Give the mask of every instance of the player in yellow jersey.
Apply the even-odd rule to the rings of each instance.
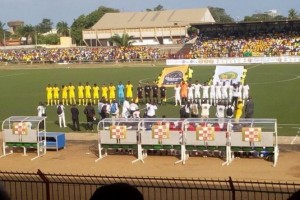
[[[126,98],[131,101],[133,101],[133,86],[130,81],[128,81],[125,87],[126,89]]]
[[[70,105],[76,104],[75,93],[75,87],[70,81],[68,88],[69,97],[69,101]]]
[[[64,85],[62,85],[62,104],[64,105],[68,105],[68,87]]]
[[[101,95],[102,99],[105,99],[107,102],[108,98],[108,88],[105,83],[104,83],[101,88],[101,93],[102,97]]]
[[[54,104],[57,105],[58,105],[59,101],[59,91],[60,91],[59,87],[55,84],[53,88],[53,94]]]
[[[77,88],[78,90],[78,97],[79,105],[81,105],[81,103],[84,104],[84,86],[80,83],[82,82],[80,82]]]
[[[87,106],[88,102],[91,102],[91,92],[92,88],[89,84],[89,82],[86,82],[86,84],[84,88],[85,90],[85,103]]]
[[[99,100],[99,90],[100,88],[99,87],[95,82],[94,85],[92,89],[93,89],[93,104],[95,105]]]
[[[53,89],[51,85],[49,83],[46,88],[47,103],[47,106],[52,105],[53,105],[53,94],[52,96]]]
[[[114,83],[110,83],[109,88],[108,86],[109,92],[109,102],[111,103],[116,97],[116,87],[112,84]]]

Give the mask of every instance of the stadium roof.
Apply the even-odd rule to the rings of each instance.
[[[106,13],[92,28],[93,30],[108,29],[113,29],[136,28],[162,27],[179,26],[187,26],[191,24],[207,23],[211,22],[215,22],[208,8],[198,8],[194,9],[169,10],[158,11],[140,12]]]

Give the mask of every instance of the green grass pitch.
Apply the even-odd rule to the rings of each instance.
[[[91,65],[64,65],[60,66],[54,65],[43,65],[36,67],[38,69],[25,69],[32,66],[24,66],[24,69],[13,69],[16,66],[8,65],[0,69],[0,89],[1,93],[0,98],[0,122],[10,116],[28,116],[37,115],[37,106],[40,101],[46,101],[45,87],[48,83],[53,84],[60,86],[72,82],[76,87],[80,81],[84,84],[88,81],[91,85],[95,83],[99,85],[112,83],[116,85],[120,80],[125,84],[129,79],[136,87],[139,81],[145,82],[147,81],[152,82],[166,65],[158,63],[155,67],[150,64],[134,64],[136,67],[129,67],[130,63],[120,65],[103,66]],[[300,88],[300,64],[258,64],[245,66],[248,70],[246,80],[250,86],[250,95],[254,98],[255,106],[255,118],[276,118],[278,121],[278,129],[279,135],[294,135],[299,134],[300,122]],[[56,112],[56,108],[53,106],[46,109],[47,115],[47,131],[59,131],[70,132],[71,128],[60,129],[58,125],[58,118]],[[215,66],[193,66],[194,72],[193,77],[193,81],[198,80],[202,83],[212,76],[214,72]],[[171,104],[174,99],[170,97],[169,102],[171,103],[164,106],[159,106],[157,116],[179,117],[179,108]],[[66,120],[69,126],[71,122],[69,107],[66,108]],[[83,108],[80,107],[80,119],[83,127],[85,122],[85,117],[82,112]],[[167,95],[169,97],[174,96],[173,89],[169,88]],[[210,117],[215,117],[215,110],[212,108]],[[84,126],[81,132],[85,132]]]

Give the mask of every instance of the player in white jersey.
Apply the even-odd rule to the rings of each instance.
[[[203,91],[202,92],[203,96],[202,97],[203,100],[208,100],[209,96],[209,91],[208,93],[210,86],[208,86],[206,82],[205,82],[203,86],[202,87]]]
[[[222,95],[222,99],[226,102],[228,101],[228,94],[227,89],[228,91],[228,86],[226,82],[223,82],[223,84],[221,88]]]
[[[230,85],[228,87],[228,100],[229,102],[227,103],[231,103],[231,102],[233,95],[233,90],[234,88],[232,83],[230,83]]]
[[[218,81],[215,86],[216,97],[215,95],[216,99],[216,103],[218,103],[222,98],[221,91],[221,87],[222,87],[219,83]]]
[[[214,105],[215,103],[215,93],[216,95],[215,90],[215,85],[211,84],[213,85],[210,85],[210,105]]]
[[[201,83],[200,85],[197,79],[194,85],[193,84],[194,88],[194,97],[197,103],[200,104],[201,100],[200,102],[201,96],[201,92],[200,91],[202,87]]]
[[[189,84],[187,90],[188,88],[188,100],[189,102],[193,102],[194,98],[194,92],[193,94],[194,88],[192,84]]]
[[[181,95],[180,94],[181,88],[178,83],[177,85],[176,83],[175,89],[174,87],[175,97],[175,106],[177,106],[177,102],[181,107]]]
[[[240,81],[238,84],[238,91],[239,95],[238,93],[239,96],[238,96],[241,100],[242,98],[242,86],[243,86]]]
[[[250,89],[248,84],[246,82],[242,87],[242,94],[243,100],[244,100],[248,99],[249,95],[249,91]]]

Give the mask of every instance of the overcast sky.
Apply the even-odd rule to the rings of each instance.
[[[144,11],[148,8],[153,8],[160,4],[166,9],[200,8],[209,6],[223,8],[232,18],[237,19],[237,18],[242,19],[247,15],[251,15],[258,12],[263,12],[275,9],[282,15],[287,16],[290,9],[293,8],[300,14],[300,0],[0,0],[0,22],[7,23],[8,21],[21,20],[28,24],[35,25],[41,22],[43,18],[48,18],[56,25],[57,22],[62,21],[66,21],[70,26],[77,17],[83,14],[88,14],[101,6],[118,9],[122,12],[126,12],[131,11],[131,12]]]

